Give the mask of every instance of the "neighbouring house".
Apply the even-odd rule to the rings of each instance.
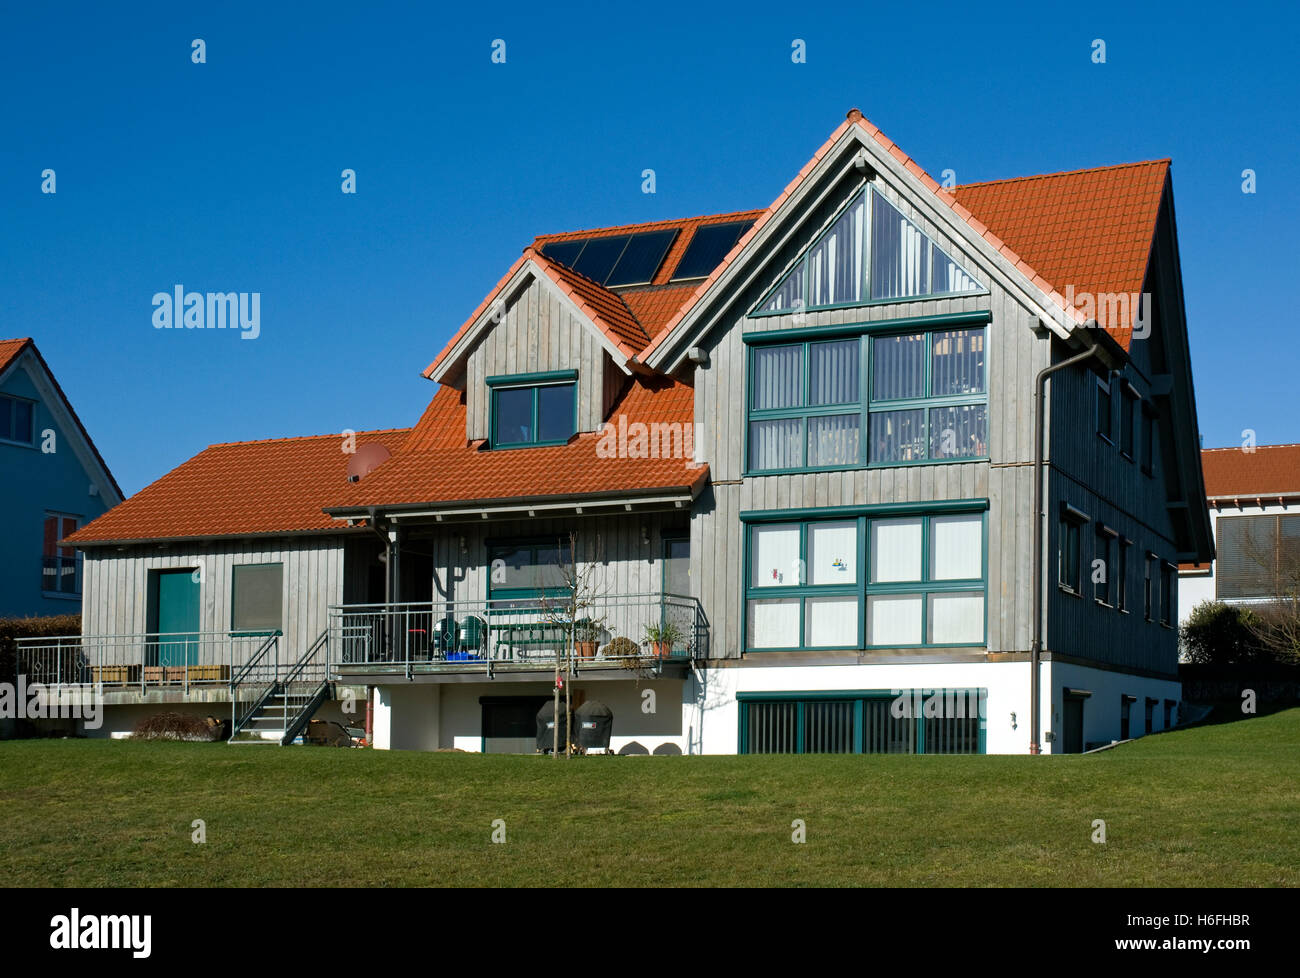
[[[1207,449],[1201,455],[1211,527],[1215,537],[1215,560],[1181,563],[1179,569],[1180,620],[1184,622],[1192,609],[1203,601],[1220,601],[1236,604],[1259,604],[1284,594],[1279,577],[1293,574],[1300,563],[1300,444]]]
[[[7,525],[0,548],[0,618],[75,614],[81,611],[83,580],[81,555],[64,539],[121,502],[124,496],[32,338],[0,340],[0,495],[4,499]]]
[[[25,648],[28,664],[77,689],[104,692],[110,733],[163,702],[227,703],[237,729],[288,740],[314,712],[369,707],[375,747],[531,752],[538,708],[551,697],[557,650],[572,648],[577,668],[566,684],[576,703],[598,701],[613,711],[613,749],[664,753],[853,752],[974,753],[1072,752],[1170,726],[1179,704],[1175,587],[1177,564],[1211,560],[1213,543],[1202,481],[1169,160],[943,188],[855,109],[767,209],[535,237],[423,373],[437,389],[412,429],[214,445],[70,538],[87,555],[84,635]]]

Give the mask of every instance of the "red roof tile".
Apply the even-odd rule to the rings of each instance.
[[[322,512],[322,506],[345,488],[350,455],[343,452],[343,434],[214,444],[67,538],[78,545],[136,540],[224,537],[328,531],[338,532],[342,525]],[[408,437],[410,428],[356,433],[357,446],[376,441],[395,452]]]
[[[1212,499],[1237,496],[1253,498],[1300,494],[1300,444],[1255,446],[1252,452],[1239,447],[1202,450],[1202,464],[1207,497]]]
[[[18,356],[27,345],[32,342],[30,338],[18,338],[14,339],[0,340],[0,372],[6,369]]]
[[[680,440],[663,438],[659,454],[676,457],[640,457],[635,424],[690,424],[693,419],[693,393],[690,387],[667,379],[636,377],[610,414],[613,431],[627,430],[628,436],[620,448],[617,438],[603,440],[599,433],[581,433],[562,446],[497,450],[453,444],[436,432],[465,432],[465,408],[458,398],[439,391],[403,450],[356,485],[339,489],[328,508],[348,511],[373,505],[395,506],[474,503],[523,498],[601,496],[645,491],[694,489],[707,478],[707,466],[692,464],[687,452],[679,450]]]
[[[1023,261],[1027,276],[1036,271],[1062,294],[1072,285],[1075,295],[1141,294],[1170,161],[1161,160],[957,186],[952,192],[953,199],[964,205]],[[1137,309],[1133,303],[1111,304],[1095,298],[1097,321],[1127,350]]]

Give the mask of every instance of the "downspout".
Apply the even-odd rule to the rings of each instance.
[[[1086,350],[1056,364],[1050,364],[1037,373],[1035,383],[1034,480],[1033,508],[1034,520],[1031,538],[1033,599],[1032,604],[1031,677],[1031,697],[1030,712],[1031,734],[1030,754],[1041,754],[1040,735],[1040,665],[1042,641],[1043,569],[1042,549],[1043,543],[1043,528],[1046,515],[1043,509],[1043,444],[1045,384],[1051,374],[1093,358],[1099,347],[1094,340]]]

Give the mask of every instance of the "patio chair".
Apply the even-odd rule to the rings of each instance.
[[[457,650],[466,653],[466,658],[478,658],[484,656],[486,651],[487,630],[486,621],[476,616],[470,615],[462,620],[458,634]]]
[[[431,646],[436,658],[447,658],[449,653],[455,649],[458,630],[456,619],[452,615],[448,615],[434,624],[434,636]]]

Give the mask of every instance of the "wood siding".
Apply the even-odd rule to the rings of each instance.
[[[232,568],[242,564],[283,563],[283,629],[286,649],[298,653],[304,652],[326,627],[327,607],[343,599],[343,539],[338,537],[238,541],[227,544],[210,543],[190,549],[179,543],[162,550],[156,546],[135,548],[125,551],[93,549],[86,551],[84,565],[83,634],[136,634],[148,631],[149,571],[203,567],[200,589],[200,631],[221,632],[230,630]]]
[[[579,431],[596,431],[604,420],[607,393],[604,371],[619,369],[610,363],[604,346],[590,327],[563,302],[555,291],[534,279],[506,305],[500,322],[484,333],[467,357],[467,440],[490,438],[490,394],[486,377],[560,370],[578,370],[577,426]]]
[[[1048,359],[1048,343],[1029,310],[1001,289],[966,248],[934,227],[891,188],[878,183],[886,198],[988,289],[989,294],[880,304],[804,313],[797,324],[793,316],[748,317],[748,313],[781,279],[788,267],[859,185],[846,179],[841,193],[832,194],[799,234],[744,293],[733,298],[725,314],[703,340],[709,361],[695,370],[697,440],[714,482],[698,503],[692,517],[692,552],[699,568],[701,599],[712,624],[712,649],[715,657],[739,657],[742,638],[744,537],[738,514],[752,510],[981,498],[989,499],[988,648],[996,652],[1026,651],[1030,645],[1029,584],[1033,440],[1033,378]],[[987,333],[989,404],[989,460],[949,464],[917,465],[802,474],[745,476],[747,350],[742,333],[869,322],[987,310],[993,317]]]

